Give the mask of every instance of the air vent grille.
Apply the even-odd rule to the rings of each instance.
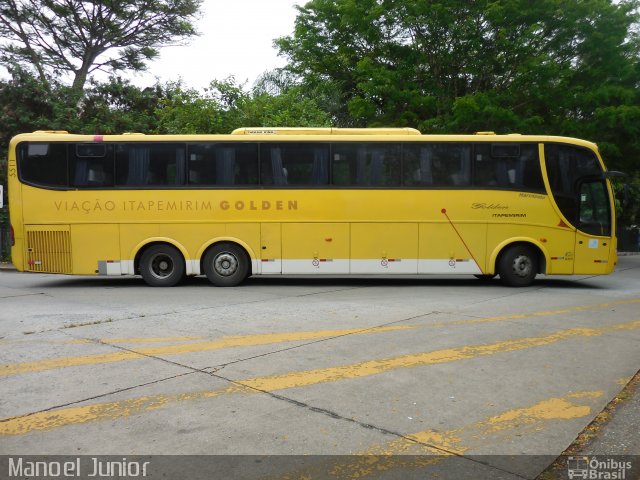
[[[31,226],[33,227],[27,227],[26,233],[27,239],[27,247],[26,270],[34,272],[55,273],[72,273],[71,251],[70,230],[67,228],[57,226],[52,228]]]

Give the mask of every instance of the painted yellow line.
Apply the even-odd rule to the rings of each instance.
[[[640,303],[640,297],[613,302],[573,307],[565,309],[530,313],[465,320],[441,322],[420,326],[400,326],[382,327],[366,330],[358,329],[303,332],[289,332],[225,337],[218,341],[194,343],[143,349],[132,352],[118,352],[112,353],[70,357],[12,364],[0,365],[0,376],[43,371],[62,368],[100,364],[141,359],[148,355],[170,355],[190,353],[227,348],[253,346],[294,341],[301,341],[313,339],[359,333],[381,333],[387,331],[420,328],[486,323],[509,320],[532,318],[579,312],[595,309],[608,308],[619,305]],[[169,341],[184,341],[198,339],[202,337],[144,337],[142,338],[107,338],[100,340],[106,343],[145,343]],[[81,343],[94,343],[89,340],[74,340],[66,342]]]
[[[416,328],[415,326],[399,325],[384,327],[335,330],[313,331],[293,332],[224,337],[216,341],[184,344],[144,348],[136,350],[136,352],[122,351],[110,353],[42,360],[40,361],[0,365],[0,376],[42,371],[61,368],[109,363],[141,359],[148,356],[176,355],[236,347],[255,346],[288,342],[312,340],[344,335],[365,334],[372,334]]]
[[[163,395],[149,396],[114,402],[62,409],[20,417],[0,422],[1,435],[17,435],[27,433],[34,430],[47,430],[72,424],[81,424],[108,418],[122,418],[148,411],[157,410],[169,404],[211,398],[224,394],[239,392],[243,388],[234,386],[216,391],[209,391],[170,395]]]
[[[414,433],[404,438],[392,441],[386,444],[372,447],[361,454],[393,455],[411,453],[415,454],[438,453],[464,454],[483,445],[487,439],[491,439],[493,445],[500,438],[509,441],[504,434],[509,432],[521,434],[544,430],[545,426],[559,420],[571,420],[585,417],[591,414],[593,400],[604,396],[604,390],[578,392],[559,397],[544,399],[531,406],[513,409],[466,426],[443,432],[436,432],[429,430]]]
[[[576,404],[573,400],[588,398],[600,398],[605,393],[602,391],[591,391],[574,393],[560,398],[553,398],[542,401],[532,407],[515,409],[490,418],[484,422],[476,424],[475,427],[479,432],[476,436],[486,436],[493,433],[507,430],[520,429],[536,425],[541,422],[556,420],[567,420],[579,418],[589,415],[591,411],[590,405]]]
[[[220,390],[199,392],[176,395],[160,395],[143,397],[136,399],[93,405],[66,408],[19,417],[0,420],[0,435],[14,435],[36,430],[46,430],[70,424],[81,424],[102,419],[113,419],[160,408],[178,402],[218,396],[224,393],[272,392],[279,390],[366,377],[404,368],[411,368],[451,362],[548,345],[574,338],[595,337],[610,332],[640,329],[640,320],[595,328],[577,328],[560,331],[541,337],[532,337],[510,340],[489,344],[473,345],[362,362],[343,366],[295,372],[278,375],[253,378],[236,382],[236,386]]]
[[[390,442],[383,448],[380,446],[371,447],[361,454],[393,455],[402,453],[406,453],[417,446],[420,453],[441,454],[452,454],[461,455],[465,453],[467,449],[462,443],[462,439],[459,436],[460,432],[458,429],[450,431],[440,432],[432,430],[426,430],[408,435],[407,437]]]
[[[473,424],[447,431],[423,430],[383,444],[375,445],[361,452],[357,452],[348,460],[337,463],[316,464],[310,467],[277,475],[283,480],[326,478],[353,479],[362,479],[385,472],[394,471],[397,475],[401,470],[414,471],[440,463],[448,459],[453,455],[462,455],[467,453],[479,444],[478,439],[486,440],[490,436],[493,444],[503,439],[506,432],[523,434],[523,427],[536,431],[544,430],[549,423],[586,417],[592,413],[592,407],[581,402],[575,403],[576,398],[599,398],[605,393],[601,391],[587,391],[568,395],[563,397],[545,399],[533,405],[504,412]]]
[[[472,319],[453,321],[448,321],[431,324],[429,325],[435,327],[441,326],[465,325],[522,319],[551,316],[576,313],[599,309],[604,309],[622,305],[630,305],[640,303],[640,298],[632,298],[613,302],[585,305],[554,310],[541,311],[522,314],[516,314]]]
[[[630,330],[640,328],[640,320],[632,322],[596,328],[575,328],[561,331],[541,337],[531,337],[505,341],[489,344],[471,345],[415,354],[411,354],[383,359],[366,361],[344,366],[324,368],[299,372],[292,372],[281,375],[245,380],[239,383],[255,389],[269,391],[285,389],[335,381],[365,377],[399,369],[446,363],[500,353],[522,350],[528,348],[548,345],[575,337],[586,337],[599,336],[607,332],[618,330]]]
[[[321,463],[305,469],[288,473],[281,473],[276,477],[271,477],[264,480],[323,480],[331,478],[343,480],[361,480],[373,475],[378,478],[386,472],[397,473],[402,470],[410,470],[414,474],[408,478],[415,478],[415,470],[439,464],[449,456],[435,455],[424,455],[416,456],[398,455],[394,456],[382,455],[369,455],[356,454],[347,461],[336,464],[325,465]],[[422,477],[425,478],[440,478],[439,474],[432,477]],[[390,478],[403,478],[396,475]]]

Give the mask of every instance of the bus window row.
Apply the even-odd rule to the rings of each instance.
[[[262,186],[279,188],[328,186],[362,188],[492,188],[545,192],[538,155],[538,145],[533,143],[385,143],[371,142],[349,143],[316,143],[310,142],[288,143],[141,143],[105,143],[90,144],[62,143],[22,143],[18,149],[18,160],[21,179],[27,183],[54,188],[169,187],[251,187]]]

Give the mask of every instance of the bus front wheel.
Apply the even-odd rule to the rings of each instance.
[[[522,287],[529,286],[534,282],[538,268],[538,259],[535,251],[530,247],[526,245],[514,245],[506,250],[500,257],[498,264],[498,271],[501,280],[505,285],[515,287]]]
[[[146,283],[151,286],[158,287],[169,287],[174,286],[180,282],[185,276],[185,262],[181,254],[175,247],[168,245],[153,245],[145,250],[141,257],[139,267],[140,273]]]
[[[203,270],[210,282],[216,286],[225,287],[235,286],[243,282],[248,275],[249,271],[249,259],[243,248],[233,243],[222,243],[215,245],[208,250],[204,256],[203,261]]]

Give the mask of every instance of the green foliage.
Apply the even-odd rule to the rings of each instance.
[[[426,133],[467,133],[487,131],[576,136],[598,142],[609,167],[633,173],[640,171],[640,73],[639,0],[538,0],[433,1],[429,0],[312,0],[299,8],[294,34],[275,41],[282,55],[289,59],[288,71],[297,77],[304,94],[322,99],[316,92],[330,91],[334,101],[320,104],[337,126],[412,126]],[[639,193],[629,211],[637,209],[640,202]]]
[[[245,90],[244,85],[237,84],[235,78],[231,77],[223,81],[213,81],[203,95],[192,89],[185,89],[179,84],[173,84],[161,106],[156,112],[159,122],[158,131],[165,133],[228,133],[234,129],[245,126],[320,126],[329,125],[329,116],[320,109],[314,100],[302,95],[299,88],[295,86],[288,86],[274,95],[266,93],[265,83],[259,84],[250,92]]]
[[[16,69],[12,79],[0,82],[0,184],[6,185],[7,177],[7,150],[10,139],[17,133],[42,129],[51,129],[50,119],[54,114],[53,105],[56,99],[47,86],[23,70]]]
[[[614,190],[616,194],[616,216],[618,220],[619,227],[626,228],[633,226],[640,229],[640,210],[637,205],[640,198],[640,172],[636,171],[626,179],[613,179]]]
[[[17,132],[22,131],[26,128],[44,126],[52,114],[51,105],[55,99],[45,84],[23,70],[16,70],[10,80],[0,82],[0,103],[2,110],[0,117],[0,143],[6,146],[11,137]]]
[[[290,126],[306,127],[311,126],[330,126],[329,114],[320,109],[315,100],[304,96],[298,87],[293,87],[279,95],[273,96],[265,93],[254,95],[243,104],[243,113],[240,126],[271,126],[275,127]]]
[[[180,82],[168,84],[167,93],[160,106],[155,112],[158,119],[158,133],[176,133],[207,134],[226,133],[239,126],[239,108],[244,102],[247,96],[241,85],[237,85],[232,77],[224,81],[212,81],[203,94],[194,89],[185,89]]]
[[[640,169],[640,0],[483,0],[479,1],[455,0],[312,0],[299,10],[293,35],[275,42],[290,64],[284,69],[267,72],[251,90],[233,78],[213,81],[203,93],[175,81],[141,89],[116,76],[103,83],[84,82],[92,69],[137,70],[157,54],[157,46],[194,34],[192,22],[201,0],[128,0],[124,2],[99,2],[79,17],[80,0],[0,0],[0,58],[13,77],[0,82],[0,151],[14,134],[37,129],[58,129],[84,133],[227,133],[241,126],[409,126],[427,133],[513,132],[576,136],[597,142],[609,167],[630,173],[637,180]],[[623,211],[625,218],[637,220],[640,193],[633,186],[631,206]],[[50,43],[54,31],[61,44],[51,52],[34,40],[38,35]],[[58,73],[71,72],[77,81],[71,87],[58,82]],[[80,32],[95,40],[102,50],[89,52]],[[128,23],[134,29],[136,41],[121,34]],[[158,23],[144,21],[155,11]]]
[[[413,126],[425,132],[469,133],[480,130],[575,135],[606,143],[608,151],[616,154],[607,160],[614,166],[634,167],[627,159],[640,155],[637,143],[638,87],[640,83],[637,0],[618,2],[607,0],[566,1],[562,0],[501,0],[470,2],[463,0],[450,0],[446,2],[389,0],[312,0],[299,9],[294,35],[276,40],[281,53],[290,59],[288,70],[298,77],[307,95],[329,85],[338,99],[327,111],[337,123],[366,126]]]
[[[11,69],[20,66],[32,69],[43,84],[47,84],[61,72],[73,75],[73,89],[76,94],[81,93],[89,75],[96,70],[116,72],[127,70],[144,70],[146,61],[156,58],[160,46],[176,43],[196,33],[192,22],[198,12],[201,0],[129,0],[88,2],[80,0],[1,0],[0,9],[0,61]]]
[[[115,134],[126,132],[139,132],[148,133],[157,130],[158,121],[154,112],[162,104],[170,87],[158,84],[142,89],[119,77],[113,77],[103,83],[91,82],[79,107],[77,114],[68,118],[68,123],[65,129],[75,132],[84,133]]]

